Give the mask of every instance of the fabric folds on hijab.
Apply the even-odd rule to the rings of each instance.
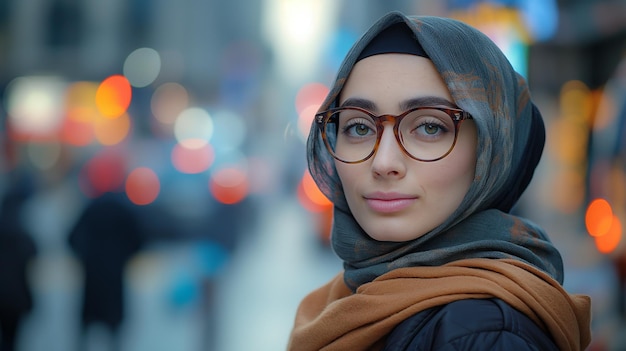
[[[334,203],[334,220],[331,238],[333,250],[344,262],[346,284],[354,291],[360,286],[394,269],[415,266],[435,266],[465,258],[486,258],[513,259],[535,266],[562,283],[563,277],[561,256],[542,229],[527,220],[508,214],[528,185],[541,156],[545,140],[545,131],[540,113],[532,103],[526,82],[512,67],[500,49],[488,38],[476,29],[453,19],[424,16],[407,17],[398,12],[391,12],[373,25],[350,50],[340,68],[334,85],[319,111],[334,107],[345,82],[364,48],[385,29],[396,24],[406,25],[444,80],[455,103],[461,108],[471,113],[478,132],[477,159],[475,179],[459,208],[442,224],[423,236],[411,242],[381,242],[370,238],[357,223],[349,209],[332,158],[326,150],[315,123],[307,141],[307,152],[310,172],[321,190]]]

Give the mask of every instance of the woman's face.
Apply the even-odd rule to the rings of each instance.
[[[452,152],[442,159],[434,162],[422,162],[412,159],[402,151],[395,138],[392,123],[387,122],[376,154],[365,162],[351,165],[335,160],[336,169],[341,180],[347,201],[356,220],[369,236],[380,241],[407,241],[418,238],[436,227],[452,214],[461,202],[473,181],[475,172],[477,134],[473,120],[467,120],[462,123],[456,144]],[[377,115],[386,114],[397,115],[404,112],[401,107],[404,102],[418,98],[435,98],[444,99],[454,106],[449,91],[430,60],[419,56],[404,54],[382,54],[363,59],[355,65],[341,93],[340,105],[356,106],[352,101],[366,104],[369,110]]]

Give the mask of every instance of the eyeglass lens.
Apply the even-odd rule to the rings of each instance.
[[[412,111],[403,117],[398,125],[397,134],[398,140],[405,151],[414,158],[425,161],[434,160],[440,158],[450,151],[454,144],[456,132],[455,124],[451,116],[443,110],[427,108]],[[379,135],[383,133],[377,128],[385,128],[375,118],[362,111],[354,109],[344,109],[335,112],[327,121],[325,127],[326,134],[335,136],[331,152],[339,159],[348,162],[358,162],[368,157],[375,149]]]

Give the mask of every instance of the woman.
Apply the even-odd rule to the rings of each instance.
[[[384,16],[367,31],[346,56],[335,83],[314,121],[307,144],[310,172],[322,191],[334,203],[334,220],[331,240],[334,251],[344,262],[344,271],[301,301],[289,342],[289,350],[535,350],[583,350],[590,342],[590,299],[585,296],[569,295],[562,287],[563,269],[561,256],[540,227],[508,213],[529,184],[543,149],[545,134],[541,115],[531,101],[526,82],[513,69],[496,45],[474,28],[450,19],[431,17],[407,17],[397,11]]]

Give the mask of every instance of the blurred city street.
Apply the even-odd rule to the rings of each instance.
[[[307,293],[327,281],[341,270],[339,260],[319,241],[312,229],[311,218],[294,199],[283,198],[269,202],[254,233],[250,233],[230,260],[215,276],[208,287],[201,287],[196,276],[191,245],[170,245],[152,248],[134,259],[129,270],[127,294],[129,311],[122,333],[122,350],[145,351],[171,350],[186,351],[213,350],[229,351],[248,350],[270,351],[284,349],[299,300]],[[37,263],[36,310],[27,322],[20,339],[21,351],[72,351],[76,345],[80,291],[76,265],[67,253],[43,258]],[[96,328],[89,333],[89,350],[105,350],[109,336],[105,330]]]
[[[567,292],[591,295],[593,342],[588,351],[626,351],[626,244],[622,228],[626,216],[626,0],[398,0],[374,1],[352,0],[158,0],[2,0],[0,8],[0,224],[19,229],[25,242],[19,245],[0,236],[0,261],[17,256],[15,267],[0,266],[0,274],[25,269],[33,299],[23,290],[0,302],[21,307],[24,316],[15,351],[284,351],[300,299],[341,271],[343,265],[328,246],[331,207],[306,170],[305,140],[313,119],[346,52],[363,31],[386,12],[397,10],[410,14],[447,16],[473,25],[493,39],[528,83],[546,124],[546,147],[532,182],[514,211],[542,226],[563,255]],[[20,284],[0,282],[0,296]]]
[[[143,351],[175,350],[184,351],[214,350],[221,351],[255,350],[267,351],[284,350],[298,303],[307,293],[323,284],[341,270],[340,262],[313,230],[315,218],[299,205],[295,197],[279,196],[267,200],[253,232],[248,233],[227,264],[219,268],[210,281],[202,285],[193,256],[193,244],[161,245],[150,248],[133,260],[127,276],[128,315],[123,328],[122,350]],[[596,349],[623,350],[623,327],[615,309],[615,277],[612,267],[594,248],[573,221],[559,220],[541,205],[526,214],[532,219],[543,225],[564,255],[566,277],[565,286],[568,291],[593,296],[595,337],[613,341],[614,345],[597,345]],[[37,265],[36,283],[37,308],[26,324],[20,340],[23,351],[72,351],[78,337],[79,282],[76,264],[67,253],[49,257],[41,257]],[[105,330],[94,329],[89,334],[90,350],[106,350],[108,335]],[[580,236],[578,240],[572,240],[572,236]]]

